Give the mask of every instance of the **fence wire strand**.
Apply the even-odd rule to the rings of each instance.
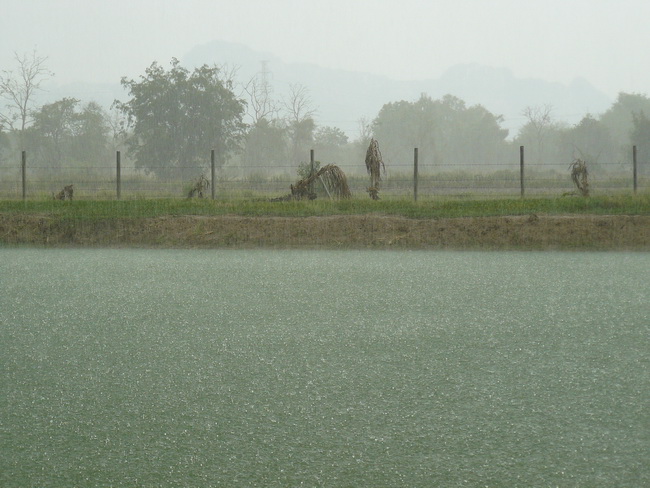
[[[82,165],[78,163],[54,168],[42,165],[32,166],[27,162],[24,174],[20,163],[13,167],[0,167],[0,199],[15,199],[23,197],[23,187],[27,198],[51,198],[67,185],[74,185],[74,198],[101,199],[117,198],[118,179],[115,165]],[[518,196],[522,192],[519,160],[505,163],[484,165],[476,163],[430,167],[419,164],[417,184],[419,197],[451,196],[474,197],[502,195],[506,197]],[[215,169],[214,193],[216,198],[225,199],[248,198],[270,198],[289,193],[291,184],[299,180],[298,165],[285,164],[270,166],[261,164],[242,167],[225,166]],[[186,198],[196,180],[202,176],[209,178],[211,173],[209,157],[204,165],[180,168],[150,167],[146,172],[132,164],[120,164],[120,194],[122,199],[137,198]],[[632,161],[624,163],[602,163],[591,165],[589,172],[589,183],[593,194],[617,194],[632,191],[634,187],[633,174],[638,173],[636,188],[643,190],[650,188],[650,177],[647,164],[639,164],[635,172]],[[575,191],[567,161],[541,164],[526,163],[524,183],[526,195],[562,195]],[[414,194],[413,162],[389,163],[382,179],[381,197],[403,197]],[[347,176],[353,196],[361,196],[367,192],[369,181],[361,161],[358,168],[342,167]]]

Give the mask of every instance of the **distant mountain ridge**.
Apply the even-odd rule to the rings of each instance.
[[[415,101],[424,93],[435,99],[450,94],[462,99],[469,105],[481,104],[492,113],[505,116],[503,125],[513,137],[526,120],[521,114],[527,106],[551,104],[553,120],[576,123],[587,113],[598,114],[608,109],[614,101],[592,86],[587,80],[580,78],[567,85],[536,79],[517,79],[509,69],[472,64],[451,66],[439,79],[412,81],[398,81],[379,75],[331,69],[305,63],[286,63],[273,54],[254,50],[241,44],[216,40],[196,47],[180,58],[181,64],[189,69],[205,64],[227,65],[235,69],[238,83],[245,84],[264,69],[275,98],[280,99],[287,96],[291,83],[306,86],[316,112],[316,124],[339,127],[352,138],[358,135],[359,119],[364,118],[369,121],[375,118],[384,104],[402,100]],[[47,103],[66,97],[76,97],[85,102],[93,100],[108,108],[115,98],[124,100],[128,97],[117,82],[101,84],[78,83],[59,86],[52,84],[47,93],[40,97]],[[170,60],[157,60],[166,68]]]
[[[435,99],[450,94],[462,99],[469,105],[481,104],[492,113],[505,116],[503,126],[509,129],[513,136],[525,122],[522,112],[528,106],[550,104],[553,108],[554,120],[576,123],[587,113],[598,114],[608,109],[613,103],[612,99],[592,86],[586,79],[578,78],[568,85],[536,79],[517,79],[509,68],[488,67],[476,64],[458,65],[451,67],[438,79],[411,81],[399,81],[378,75],[330,69],[311,64],[299,63],[286,63],[273,54],[253,50],[244,45],[222,41],[213,41],[194,48],[182,58],[183,64],[194,67],[207,63],[226,64],[239,67],[238,78],[243,84],[261,72],[263,62],[276,95],[285,96],[290,83],[298,83],[307,87],[317,110],[317,122],[321,125],[332,125],[340,128],[353,137],[357,135],[358,121],[363,117],[369,120],[374,119],[384,104],[401,100],[416,101],[423,92]]]

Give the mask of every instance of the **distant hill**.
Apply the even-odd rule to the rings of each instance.
[[[236,69],[236,79],[244,85],[265,68],[275,98],[286,98],[291,83],[306,86],[315,108],[317,124],[340,127],[352,138],[358,136],[358,124],[361,117],[372,121],[384,104],[400,100],[415,101],[423,92],[435,99],[450,94],[461,98],[469,105],[480,104],[493,113],[505,116],[503,125],[514,136],[525,120],[521,114],[525,107],[548,104],[553,106],[552,116],[556,120],[575,124],[587,113],[600,114],[609,108],[614,101],[583,79],[577,79],[568,85],[541,80],[516,78],[509,69],[476,65],[457,65],[450,68],[438,79],[414,81],[397,81],[384,76],[323,68],[313,64],[287,63],[271,53],[256,51],[244,45],[222,41],[213,41],[194,48],[180,58],[182,64],[190,69],[205,64],[227,65]],[[117,81],[113,84],[91,84],[79,83],[60,86],[52,84],[41,97],[44,103],[71,96],[87,101],[94,100],[108,108],[115,98],[124,100],[128,97]],[[170,60],[159,60],[165,67]]]
[[[527,106],[551,104],[554,119],[576,124],[586,113],[599,114],[608,109],[614,101],[583,79],[576,79],[569,86],[537,79],[517,79],[509,69],[484,66],[474,64],[453,66],[438,79],[414,81],[399,81],[377,75],[329,69],[310,64],[286,63],[273,54],[253,50],[244,45],[220,41],[214,41],[194,48],[181,59],[184,65],[193,67],[208,63],[226,64],[238,67],[238,80],[246,82],[262,71],[263,61],[275,93],[278,97],[285,96],[290,83],[298,83],[307,87],[317,110],[317,120],[319,124],[337,126],[353,137],[357,135],[358,121],[363,117],[372,120],[385,103],[402,100],[415,101],[423,92],[436,99],[448,94],[462,98],[468,105],[481,104],[493,113],[504,116],[504,126],[514,135],[525,121],[521,114]]]

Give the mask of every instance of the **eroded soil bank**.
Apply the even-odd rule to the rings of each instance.
[[[132,219],[110,219],[94,221],[59,219],[44,215],[0,214],[0,245],[31,245],[51,247],[156,247],[179,248],[344,248],[460,249],[601,250],[650,250],[650,216],[539,215],[440,219],[415,219],[377,215],[364,215],[296,218],[225,216],[210,217],[198,216],[172,216]]]

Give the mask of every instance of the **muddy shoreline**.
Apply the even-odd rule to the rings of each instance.
[[[623,250],[650,251],[650,216],[552,215],[535,215],[496,217],[421,219],[376,215],[365,215],[289,218],[284,217],[204,216],[171,216],[131,219],[109,219],[93,221],[59,219],[47,215],[0,214],[0,244],[52,247],[139,247],[162,248],[269,248],[418,249],[561,250]]]

